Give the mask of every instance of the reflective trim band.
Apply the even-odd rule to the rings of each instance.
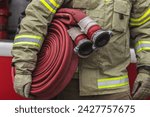
[[[43,40],[42,37],[33,35],[17,35],[15,38],[15,40],[21,38],[32,38],[36,39]]]
[[[33,43],[37,43],[39,46],[42,45],[42,41],[37,39],[29,38],[22,38],[14,40],[14,42],[15,44],[21,42],[26,42]]]
[[[114,78],[108,78],[98,79],[98,89],[104,89],[111,88],[115,88],[124,86],[129,85],[128,78],[128,76],[127,75],[123,76]]]
[[[148,9],[144,14],[144,15],[139,18],[135,19],[137,18],[131,18],[130,20],[133,22],[139,22],[146,18],[148,18],[146,17],[150,15],[150,9]]]
[[[55,6],[57,8],[61,7],[60,6],[55,0],[50,0],[48,1],[54,5],[52,6]]]
[[[13,44],[14,46],[17,45],[32,45],[36,46],[40,48],[41,46],[39,44],[31,42],[18,42]]]
[[[60,7],[61,6],[57,3],[56,2],[55,0],[40,0],[40,1],[50,12],[55,13],[56,13],[56,9]]]
[[[144,14],[144,15],[138,18],[131,18],[130,21],[131,21],[130,24],[132,26],[139,26],[144,24],[150,20],[150,9],[148,9]]]
[[[142,51],[145,50],[150,50],[150,41],[138,41],[136,45],[136,51],[137,53]]]
[[[130,23],[131,26],[140,26],[144,24],[150,20],[150,17],[145,20],[139,23]]]
[[[41,47],[41,46],[43,42],[43,41],[42,37],[33,35],[18,35],[15,37],[14,44],[12,45],[16,46],[14,45],[19,45],[23,44],[32,45],[39,47]]]
[[[130,20],[133,22],[139,22],[146,18],[146,17],[150,15],[150,9],[148,9],[144,14],[144,15],[139,18],[135,19],[137,18],[131,18]]]

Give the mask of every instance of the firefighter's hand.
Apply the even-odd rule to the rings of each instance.
[[[14,84],[14,89],[16,93],[24,97],[28,98],[29,97],[31,85],[32,79],[31,75],[23,75],[17,74],[15,75]]]
[[[135,81],[132,94],[133,94],[133,99],[136,100],[143,100],[148,98],[149,96],[150,98],[150,74],[146,73],[139,73]]]

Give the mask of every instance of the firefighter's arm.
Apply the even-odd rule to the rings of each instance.
[[[37,60],[37,55],[40,50],[41,47],[44,40],[44,38],[47,32],[48,25],[51,21],[58,8],[62,5],[64,0],[32,0],[32,1],[27,7],[25,11],[25,16],[22,20],[20,24],[20,28],[19,32],[15,37],[12,51],[13,59],[12,61],[16,71],[14,82],[14,88],[16,92],[17,93],[25,97],[29,97],[30,85],[31,87],[32,79],[32,73],[35,68]]]
[[[135,3],[133,3],[133,7],[131,15],[130,23],[131,29],[131,36],[133,40],[134,38],[134,45],[137,58],[137,60],[138,74],[134,84],[133,93],[133,99],[145,99],[148,97],[150,97],[150,16],[150,0],[135,0]]]

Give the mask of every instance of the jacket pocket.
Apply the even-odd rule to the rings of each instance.
[[[114,10],[112,24],[112,30],[122,32],[126,32],[127,29],[129,24],[129,19],[130,15],[131,5],[127,0],[114,0]]]
[[[99,1],[97,0],[72,0],[72,7],[74,8],[87,9],[94,9],[99,5]]]

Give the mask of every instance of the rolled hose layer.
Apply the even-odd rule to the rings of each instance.
[[[35,98],[40,99],[50,99],[54,97],[63,90],[68,83],[69,83],[72,78],[74,73],[76,70],[78,63],[78,58],[75,54],[73,50],[73,45],[72,41],[69,36],[67,32],[67,29],[63,23],[58,20],[54,20],[51,25],[49,32],[46,39],[45,40],[42,48],[39,54],[37,65],[37,66],[33,74],[33,80],[31,90],[31,95],[35,96]]]

